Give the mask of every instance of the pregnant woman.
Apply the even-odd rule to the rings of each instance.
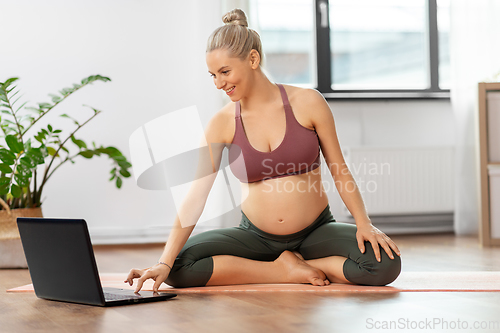
[[[140,290],[147,279],[155,280],[153,289],[157,291],[162,282],[178,287],[263,283],[306,283],[324,287],[332,282],[368,285],[386,285],[395,280],[401,271],[400,251],[394,242],[372,224],[368,216],[359,190],[344,160],[337,137],[334,120],[331,110],[322,95],[315,90],[272,83],[262,70],[262,48],[259,35],[249,27],[243,11],[236,9],[223,16],[224,25],[215,30],[209,38],[206,55],[208,70],[217,89],[223,89],[232,101],[216,113],[207,125],[205,136],[210,149],[211,174],[193,185],[183,204],[184,214],[178,213],[164,250],[157,264],[145,269],[132,269],[126,281],[131,285],[138,278],[136,291]],[[189,237],[201,214],[220,165],[223,148],[228,149],[231,170],[240,181],[245,198],[241,204],[242,217],[239,226],[208,231]],[[320,158],[321,152],[334,181],[339,194],[355,220],[356,225],[336,222],[331,213],[327,196],[322,184]]]

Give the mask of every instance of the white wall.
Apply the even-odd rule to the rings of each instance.
[[[149,1],[127,0],[74,0],[70,1],[0,0],[0,21],[3,26],[0,82],[12,76],[20,76],[19,86],[24,95],[22,99],[35,103],[49,100],[47,96],[90,75],[99,74],[110,77],[113,81],[106,83],[98,82],[78,92],[58,107],[47,121],[66,130],[72,129],[71,123],[58,118],[57,114],[70,113],[80,120],[91,114],[81,104],[87,104],[104,111],[76,136],[90,142],[116,146],[129,157],[128,140],[131,133],[141,125],[163,114],[192,105],[197,105],[204,127],[210,118],[223,104],[222,93],[215,90],[205,65],[205,45],[208,35],[220,25],[221,5],[219,0]],[[116,189],[113,183],[108,182],[110,163],[103,157],[90,160],[80,159],[76,164],[63,166],[48,183],[44,195],[43,209],[45,216],[86,218],[94,243],[105,242],[164,241],[175,216],[173,201],[169,192],[143,190],[137,187],[133,178],[126,180],[121,190]],[[331,102],[342,147],[357,145],[450,145],[454,144],[453,121],[449,101],[379,101],[342,102]],[[334,216],[340,211],[340,200],[333,193],[330,198]],[[234,212],[234,222],[224,221],[224,225],[237,224],[238,212]]]

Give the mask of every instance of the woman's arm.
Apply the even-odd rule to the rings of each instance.
[[[393,258],[391,248],[400,256],[400,252],[396,245],[391,239],[372,224],[369,218],[359,189],[344,159],[338,139],[335,126],[333,115],[326,101],[320,93],[314,90],[308,89],[301,90],[301,104],[308,109],[308,114],[311,114],[312,123],[318,135],[322,152],[328,167],[331,173],[338,191],[342,199],[354,218],[358,229],[357,235],[358,245],[363,254],[365,250],[364,241],[368,241],[371,243],[378,261],[380,261],[379,243],[391,258]]]
[[[145,269],[132,269],[124,282],[133,285],[133,279],[138,278],[137,286],[135,291],[138,292],[142,287],[145,280],[150,279],[155,280],[153,291],[157,292],[162,282],[166,280],[177,256],[186,242],[200,217],[202,213],[210,191],[217,175],[220,166],[224,145],[224,134],[227,129],[227,116],[221,110],[211,119],[205,131],[205,136],[207,147],[203,138],[200,146],[199,157],[195,179],[188,192],[176,217],[163,252],[159,260],[160,263]]]

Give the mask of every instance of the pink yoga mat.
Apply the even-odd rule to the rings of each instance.
[[[257,284],[222,286],[216,286],[185,288],[174,288],[163,283],[159,291],[165,291],[179,293],[247,292],[289,292],[293,291],[302,292],[404,292],[455,292],[459,291],[466,292],[496,292],[500,291],[500,272],[494,271],[475,271],[473,272],[402,272],[396,281],[387,286],[363,286],[344,284],[332,284],[320,287],[307,284]],[[108,273],[100,275],[102,287],[110,287],[134,289],[135,285],[131,287],[127,284],[123,283],[128,273]],[[7,292],[33,292],[33,286],[30,284],[7,290]],[[149,280],[144,283],[143,290],[152,290],[153,284],[153,280]]]

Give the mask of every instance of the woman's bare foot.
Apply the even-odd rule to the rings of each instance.
[[[328,285],[329,282],[324,273],[320,270],[309,265],[302,259],[293,253],[289,251],[284,251],[274,262],[282,264],[285,270],[287,278],[287,282],[292,283],[309,283],[313,285],[320,286]]]

